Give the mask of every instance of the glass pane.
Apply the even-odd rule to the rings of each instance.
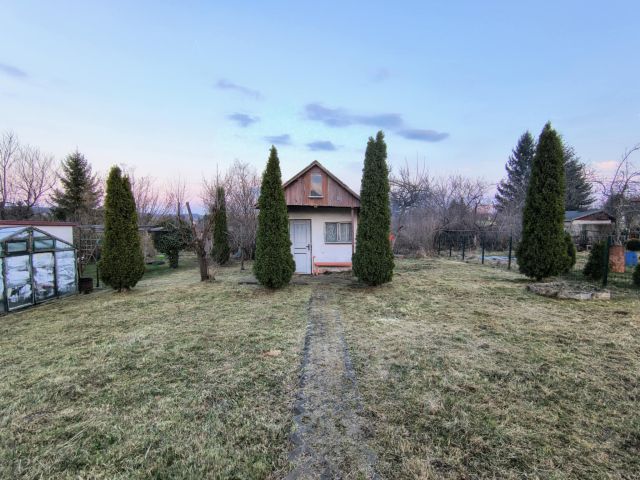
[[[335,223],[326,223],[325,226],[325,241],[328,242],[337,242],[337,224]]]
[[[311,182],[310,197],[319,197],[323,196],[322,183],[322,174],[311,174]]]
[[[11,253],[22,252],[27,251],[27,242],[26,240],[24,241],[10,241],[6,243],[7,253]]]
[[[45,253],[32,254],[33,279],[34,281],[36,302],[45,300],[55,296],[54,259],[54,254],[50,252]]]
[[[34,237],[34,248],[36,251],[39,250],[44,250],[53,249],[54,247],[54,240],[45,238],[39,239],[35,239]]]
[[[76,292],[76,268],[75,255],[73,251],[55,252],[56,262],[56,271],[58,292],[59,296]]]
[[[5,257],[6,281],[6,291],[9,310],[13,310],[33,303],[29,263],[29,255]]]
[[[340,226],[340,235],[339,237],[341,242],[350,242],[351,240],[351,224],[349,223],[341,223]]]
[[[0,258],[0,313],[5,313],[4,294],[4,279],[3,281],[4,262],[2,258]]]

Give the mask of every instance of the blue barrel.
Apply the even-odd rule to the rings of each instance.
[[[638,263],[638,259],[637,252],[631,251],[627,251],[625,254],[625,265],[628,267],[635,267]]]

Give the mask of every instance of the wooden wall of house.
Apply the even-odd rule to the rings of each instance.
[[[294,181],[285,188],[285,196],[287,205],[312,206],[349,207],[360,207],[359,200],[317,166],[314,166],[302,176]],[[309,194],[311,187],[311,174],[318,173],[322,175],[323,198],[310,198]]]

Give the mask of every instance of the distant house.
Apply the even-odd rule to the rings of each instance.
[[[594,209],[596,210],[576,211],[565,211],[564,225],[565,231],[570,233],[576,244],[585,248],[602,239],[611,233],[616,219],[603,210]]]
[[[289,215],[291,250],[296,266],[296,273],[306,274],[317,273],[328,270],[351,270],[351,258],[355,248],[355,239],[360,201],[360,197],[343,182],[318,162],[314,161],[283,184]]]

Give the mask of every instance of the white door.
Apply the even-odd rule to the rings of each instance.
[[[290,228],[291,250],[295,261],[296,269],[296,273],[307,274],[311,274],[311,224],[310,220],[290,220]]]

